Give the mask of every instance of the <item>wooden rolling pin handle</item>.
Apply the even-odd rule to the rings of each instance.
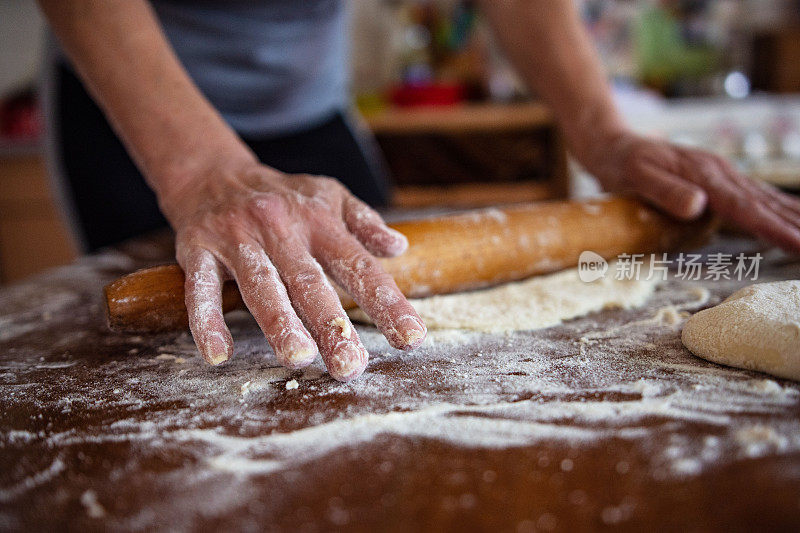
[[[405,295],[412,298],[478,288],[577,266],[580,252],[591,250],[608,259],[623,253],[651,253],[691,247],[706,240],[715,226],[709,217],[690,223],[677,222],[632,199],[622,198],[608,198],[584,202],[553,202],[479,211],[463,214],[404,222],[391,225],[409,238],[409,249],[400,257],[382,260],[383,265]],[[112,329],[133,332],[155,332],[187,328],[188,320],[184,300],[184,274],[177,265],[167,265],[138,271],[118,279],[105,288],[109,324]],[[234,282],[226,282],[223,289],[223,308],[225,312],[245,306]],[[343,296],[343,304],[348,307],[354,304]]]
[[[140,270],[125,276],[108,285],[104,289],[110,328],[116,330],[134,332],[155,332],[181,330],[188,327],[188,317],[185,306],[184,273],[176,263]],[[245,307],[237,286],[234,281],[227,281],[223,286],[223,311],[226,312]]]

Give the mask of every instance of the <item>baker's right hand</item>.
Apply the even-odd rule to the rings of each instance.
[[[210,364],[219,364],[229,359],[233,351],[232,337],[223,319],[221,289],[224,279],[234,279],[250,312],[255,318],[281,364],[291,369],[310,365],[319,351],[331,376],[345,382],[362,374],[369,357],[326,274],[342,287],[371,318],[393,347],[406,350],[420,345],[426,334],[425,324],[375,258],[400,255],[407,247],[406,237],[385,225],[380,216],[334,179],[307,175],[286,175],[251,161],[204,173],[170,196],[161,198],[162,208],[176,232],[176,257],[186,275],[186,301],[191,331],[201,354]]]

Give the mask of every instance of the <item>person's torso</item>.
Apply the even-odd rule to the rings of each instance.
[[[167,36],[186,69],[204,94],[238,132],[244,135],[263,136],[294,131],[319,123],[346,106],[348,81],[346,19],[344,0],[151,0]]]

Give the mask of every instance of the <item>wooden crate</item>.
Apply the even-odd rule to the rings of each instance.
[[[759,90],[781,93],[800,93],[800,27],[793,28],[785,28],[759,34],[755,36],[753,48],[753,88]]]
[[[567,197],[568,190],[566,153],[560,136],[547,109],[539,103],[508,105],[491,104],[436,108],[392,109],[368,118],[366,122],[374,134],[388,163],[396,188],[394,203],[397,207],[427,207],[436,205],[454,207],[471,207]]]

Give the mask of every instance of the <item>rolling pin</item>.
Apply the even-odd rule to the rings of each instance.
[[[607,259],[626,253],[654,253],[698,245],[710,235],[712,227],[709,217],[690,223],[678,222],[630,198],[612,197],[597,200],[548,202],[489,209],[440,217],[400,222],[390,225],[408,238],[410,248],[400,257],[380,260],[384,267],[394,278],[402,292],[410,298],[450,293],[484,287],[577,266],[580,253],[588,249]],[[105,287],[109,326],[115,330],[133,332],[157,332],[187,328],[188,322],[184,299],[184,274],[178,265],[165,265],[138,271],[123,277]],[[235,283],[229,280],[223,286],[223,310],[227,312],[244,306]],[[343,304],[347,309],[356,306],[351,300],[343,295]]]

